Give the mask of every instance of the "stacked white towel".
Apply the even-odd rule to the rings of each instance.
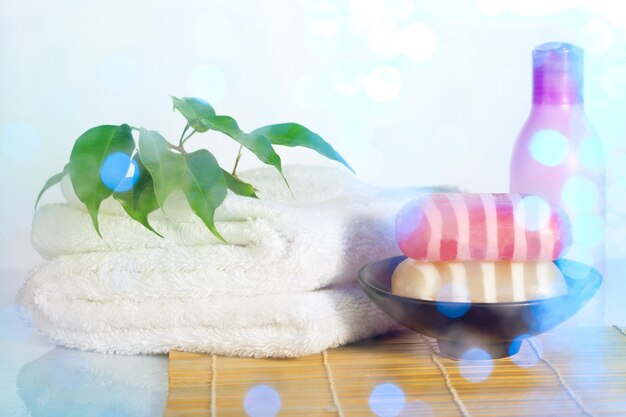
[[[121,353],[162,353],[174,349],[230,355],[262,357],[291,357],[309,354],[388,331],[394,324],[371,303],[355,283],[358,270],[368,262],[399,254],[393,231],[395,214],[405,202],[431,190],[426,188],[384,189],[364,185],[342,169],[294,166],[284,168],[293,196],[273,169],[263,168],[241,173],[241,178],[257,186],[259,200],[230,194],[216,213],[216,226],[228,244],[218,241],[191,211],[180,194],[168,198],[165,209],[150,214],[150,223],[166,238],[159,238],[126,216],[116,202],[110,199],[104,202],[99,216],[102,240],[94,231],[85,208],[75,197],[67,180],[62,183],[67,203],[45,205],[36,212],[32,235],[33,246],[48,260],[32,271],[19,296],[21,303],[29,308],[39,330],[58,344],[85,350]]]

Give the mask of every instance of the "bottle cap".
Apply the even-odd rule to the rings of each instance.
[[[583,102],[583,59],[584,53],[583,49],[572,44],[557,42],[551,42],[537,46],[533,51],[533,104],[571,104]]]

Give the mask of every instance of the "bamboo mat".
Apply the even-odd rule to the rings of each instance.
[[[384,416],[525,416],[626,416],[626,331],[616,327],[579,329],[570,328],[553,332],[525,341],[519,354],[512,358],[482,361],[454,361],[437,355],[436,341],[407,331],[394,333],[298,359],[249,359],[170,351],[169,392],[165,417],[224,416]]]

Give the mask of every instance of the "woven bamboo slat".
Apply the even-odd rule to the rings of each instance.
[[[459,362],[438,356],[435,341],[407,331],[401,331],[298,359],[247,359],[170,351],[169,393],[165,417],[226,416],[266,416],[277,410],[279,416],[372,416],[377,415],[392,416],[491,416],[496,417],[519,416],[626,416],[626,333],[617,328],[566,328],[525,341],[519,354],[514,357],[492,361]]]

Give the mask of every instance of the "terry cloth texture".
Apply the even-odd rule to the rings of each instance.
[[[355,283],[359,269],[369,262],[400,254],[395,242],[394,221],[398,209],[408,201],[434,189],[430,188],[382,188],[366,185],[342,169],[304,166],[286,166],[284,171],[293,195],[275,170],[264,168],[243,172],[239,175],[258,189],[259,200],[230,194],[216,213],[216,227],[228,243],[218,241],[191,211],[180,193],[172,195],[163,209],[150,214],[151,225],[165,237],[160,238],[129,218],[113,199],[103,202],[99,219],[103,239],[97,237],[85,208],[73,194],[68,181],[64,180],[63,188],[67,203],[42,206],[35,214],[32,235],[33,246],[48,260],[31,272],[19,296],[20,302],[29,309],[39,330],[60,345],[103,352],[130,353],[162,353],[172,349],[254,357],[290,357],[316,353],[325,349],[386,332],[394,325],[366,297]]]

